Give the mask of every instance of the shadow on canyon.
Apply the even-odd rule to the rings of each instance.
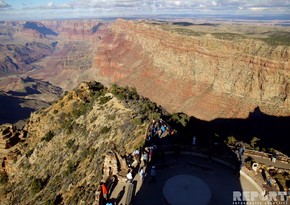
[[[256,107],[253,112],[250,112],[248,118],[244,119],[239,119],[228,118],[230,119],[219,118],[208,122],[191,117],[185,127],[179,124],[175,124],[179,132],[182,139],[180,142],[182,142],[186,144],[191,143],[193,135],[195,135],[201,144],[207,144],[209,140],[216,140],[223,141],[227,139],[227,137],[232,136],[238,140],[250,144],[251,138],[256,137],[260,139],[255,146],[256,147],[267,149],[274,148],[288,155],[290,154],[289,147],[287,143],[287,139],[289,135],[290,116],[286,117],[279,117],[268,115],[262,112],[259,107]]]
[[[169,204],[166,200],[163,194],[168,180],[179,175],[188,175],[195,176],[203,180],[209,186],[212,193],[212,197],[208,204],[233,204],[233,191],[251,191],[251,186],[247,185],[246,187],[242,186],[239,173],[240,167],[240,161],[237,156],[225,143],[225,139],[229,136],[234,136],[237,140],[241,140],[247,143],[255,136],[261,139],[256,146],[263,148],[274,148],[281,151],[286,154],[289,154],[289,148],[286,142],[290,121],[290,117],[277,117],[268,115],[263,113],[258,106],[246,119],[216,119],[209,122],[190,117],[185,126],[172,120],[167,115],[170,126],[176,129],[177,133],[155,141],[151,142],[145,146],[157,145],[157,151],[156,155],[146,168],[147,175],[140,189],[133,198],[133,204]],[[156,183],[151,183],[150,171],[153,164],[157,170]],[[211,160],[215,158],[222,159],[231,166],[222,165]],[[207,157],[195,157],[189,153],[197,153],[202,154]],[[177,187],[173,194],[177,197],[181,194]],[[192,145],[193,136],[197,137],[196,145]],[[165,154],[168,151],[173,153],[171,155]],[[133,191],[137,185],[133,183]],[[182,112],[177,114],[184,115]]]
[[[1,106],[0,113],[0,124],[9,123],[15,123],[21,120],[23,120],[27,119],[30,115],[31,113],[35,111],[35,109],[30,108],[26,107],[22,107],[21,104],[24,103],[24,100],[19,98],[5,95],[0,94],[0,108]]]

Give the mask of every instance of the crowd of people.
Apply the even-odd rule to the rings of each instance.
[[[152,120],[148,127],[145,138],[145,142],[143,147],[140,147],[124,157],[127,165],[128,171],[126,175],[126,183],[133,183],[135,176],[140,177],[140,181],[143,183],[147,174],[147,170],[150,170],[149,177],[150,175],[150,179],[148,180],[149,184],[156,183],[156,174],[157,176],[156,167],[154,164],[155,159],[158,152],[158,146],[161,138],[173,133],[169,125],[162,119]],[[114,204],[110,200],[108,196],[108,191],[105,183],[101,182],[100,184],[100,188],[102,195],[102,197],[105,202],[104,204],[109,205]]]
[[[169,125],[163,120],[161,119],[157,119],[159,120],[152,120],[148,127],[145,138],[145,142],[144,147],[140,147],[139,149],[134,150],[132,154],[126,156],[126,160],[129,170],[127,174],[127,182],[132,182],[132,180],[137,173],[139,173],[141,181],[144,181],[144,177],[148,174],[146,172],[148,165],[151,167],[150,175],[152,179],[150,182],[155,182],[156,171],[156,167],[154,165],[154,161],[158,152],[158,146],[161,138],[165,137],[173,132]]]

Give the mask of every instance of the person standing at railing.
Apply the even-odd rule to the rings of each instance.
[[[272,155],[272,162],[275,163],[276,163],[277,155],[278,154],[274,153]]]

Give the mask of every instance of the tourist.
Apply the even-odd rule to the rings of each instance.
[[[276,161],[277,155],[278,154],[274,153],[272,155],[272,162],[275,163]]]
[[[244,146],[243,146],[242,145],[239,149],[239,156],[241,160],[244,154],[245,148]]]
[[[149,182],[149,184],[153,183],[151,182],[156,183],[156,175],[157,175],[156,171],[156,167],[154,166],[152,166],[150,174],[151,178]]]
[[[149,161],[151,162],[153,155],[153,148],[151,147],[149,147]]]
[[[143,182],[144,180],[145,174],[145,172],[142,166],[140,169],[140,172],[139,173],[141,181]]]
[[[144,166],[147,166],[148,160],[148,152],[147,154],[146,150],[144,150],[142,155],[141,158],[143,162]]]
[[[270,179],[268,181],[268,185],[271,187],[274,185],[275,181],[271,176]]]
[[[109,169],[108,174],[110,179],[111,179],[113,175],[112,168],[110,166]]]
[[[114,202],[113,201],[109,201],[105,204],[108,205],[114,205]]]
[[[127,177],[126,184],[127,182],[132,183],[133,179],[132,173],[130,169],[129,169],[127,174],[126,177]]]
[[[196,136],[193,137],[192,145],[194,145],[195,147],[196,143]]]
[[[107,202],[108,199],[108,191],[106,186],[104,182],[100,182],[101,189],[103,197]]]

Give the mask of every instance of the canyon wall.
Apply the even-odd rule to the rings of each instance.
[[[289,85],[290,79],[290,47],[284,46],[271,46],[262,41],[248,38],[225,40],[219,39],[210,34],[199,36],[182,35],[171,31],[167,31],[158,26],[142,22],[118,20],[108,27],[106,32],[100,34],[102,39],[95,60],[101,74],[110,78],[113,82],[136,87],[139,92],[173,112],[184,112],[202,119],[210,120],[216,118],[247,117],[249,113],[259,106],[262,112],[273,115],[282,115],[286,116],[290,114],[290,89]]]
[[[29,76],[39,79],[44,79],[65,89],[70,89],[85,80],[98,80],[108,86],[108,82],[136,87],[139,93],[147,97],[161,105],[171,112],[183,112],[201,119],[211,120],[218,118],[245,118],[257,107],[266,114],[278,116],[290,116],[289,86],[290,78],[290,46],[273,46],[263,41],[247,37],[243,38],[221,38],[213,34],[191,35],[192,30],[181,29],[183,32],[176,32],[175,27],[167,24],[157,25],[144,21],[130,21],[118,20],[111,23],[94,20],[83,20],[57,21],[25,22],[12,22],[1,25],[1,32],[8,35],[2,35],[1,39],[18,39],[21,43],[13,45],[5,44],[1,45],[2,55],[0,66],[3,73],[19,73],[36,68]],[[24,39],[34,40],[28,43]],[[223,36],[222,32],[218,36]]]
[[[100,27],[105,25],[108,23],[103,23],[97,20],[50,20],[48,21],[41,21],[42,24],[54,31],[58,33],[60,38],[64,38],[70,40],[90,40],[94,41],[98,40],[98,35],[96,35],[96,33]]]

